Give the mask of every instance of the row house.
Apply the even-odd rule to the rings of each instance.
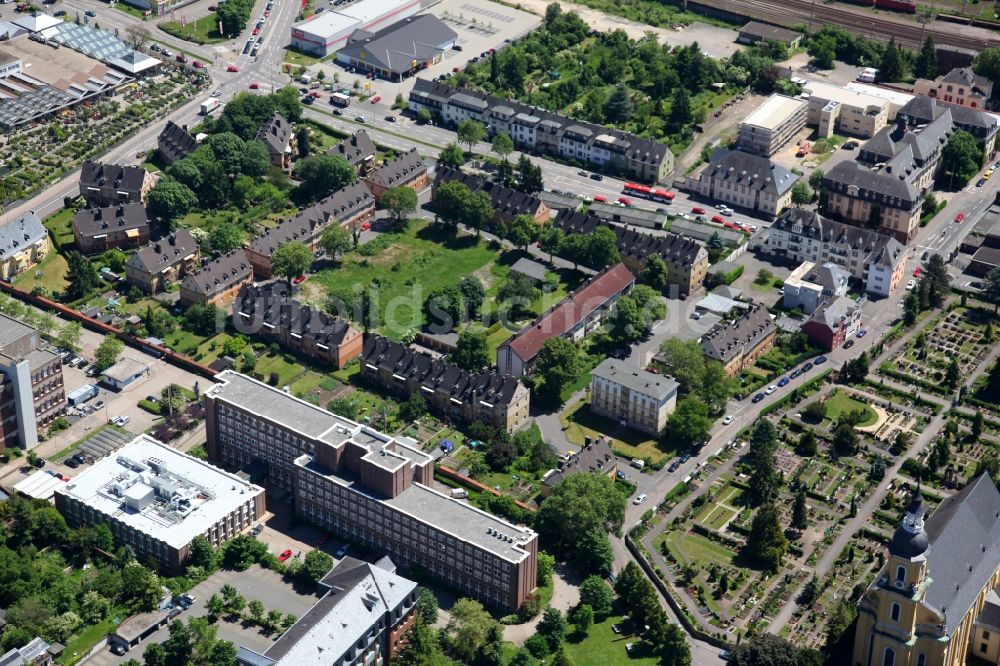
[[[188,229],[180,228],[174,232],[158,241],[151,243],[131,256],[125,266],[126,281],[148,293],[153,294],[164,290],[171,284],[177,283],[200,269],[200,250],[196,241]]]
[[[201,269],[185,278],[180,286],[179,299],[180,304],[187,307],[195,305],[212,305],[224,307],[231,303],[241,288],[252,283],[253,279],[252,267],[244,251],[240,249],[231,251],[205,264]]]
[[[527,388],[515,378],[499,374],[494,370],[471,372],[446,361],[437,359],[426,353],[417,351],[378,335],[367,335],[361,361],[361,377],[373,385],[394,395],[404,397],[418,393],[424,398],[431,410],[452,421],[467,424],[480,422],[514,432],[528,424],[530,395]]]
[[[406,186],[418,193],[428,185],[427,168],[415,147],[409,151],[373,169],[364,177],[364,181],[367,185],[375,199],[376,206],[384,193],[390,188]]]
[[[187,126],[181,126],[169,120],[158,136],[157,143],[160,158],[166,165],[170,165],[193,153],[199,145],[196,139],[187,130]]]
[[[358,175],[362,177],[370,171],[374,165],[377,150],[375,144],[365,130],[358,130],[353,135],[328,149],[326,155],[341,157],[357,170]]]

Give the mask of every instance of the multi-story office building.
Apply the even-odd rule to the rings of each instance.
[[[296,511],[320,526],[386,554],[405,567],[417,567],[467,595],[508,610],[516,610],[536,586],[537,535],[529,528],[519,527],[434,489],[432,457],[369,427],[350,421],[246,376],[226,370],[216,378],[220,382],[205,392],[209,459],[242,468],[264,469],[271,486],[294,491]]]
[[[201,269],[185,278],[180,285],[180,303],[185,306],[200,305],[216,305],[222,307],[232,302],[241,288],[253,282],[253,270],[243,249],[231,251],[218,257],[205,265]]]
[[[424,398],[430,408],[447,419],[463,423],[480,422],[502,428],[508,432],[513,432],[528,424],[530,392],[520,381],[512,377],[501,375],[491,369],[480,372],[472,372],[377,335],[368,335],[365,340],[361,363],[361,378],[402,398],[418,392]]]
[[[863,138],[868,138],[873,136],[886,125],[890,118],[890,103],[886,100],[876,96],[841,86],[814,81],[810,81],[803,89],[809,94],[807,125],[817,126],[819,136],[828,138],[835,133]]]
[[[594,413],[617,421],[626,427],[638,430],[657,437],[665,426],[669,415],[675,409],[679,384],[671,378],[647,371],[627,362],[609,358],[591,372],[590,410]]]
[[[760,239],[758,249],[773,256],[793,262],[811,262],[815,264],[833,263],[848,271],[871,297],[888,297],[905,278],[905,247],[890,236],[871,229],[849,225],[826,218],[813,211],[799,208],[791,208],[778,218]]]
[[[262,517],[265,511],[264,489],[164,444],[146,435],[140,435],[113,454],[102,459],[56,490],[55,499],[57,509],[73,525],[107,524],[119,545],[130,545],[140,560],[154,559],[171,572],[181,572],[188,557],[191,541],[198,536],[203,536],[216,546],[246,530]]]
[[[483,123],[492,135],[501,131],[509,135],[517,147],[528,152],[550,154],[584,163],[595,169],[620,173],[636,180],[655,182],[663,180],[674,170],[674,156],[667,145],[629,133],[561,115],[513,100],[505,100],[469,89],[455,89],[443,83],[417,78],[409,96],[409,107],[414,113],[425,107],[449,126],[455,127],[465,119],[473,119]]]
[[[37,330],[13,318],[0,314],[0,372],[3,376],[0,385],[0,450],[14,447],[28,450],[38,444],[38,429],[47,425],[56,418],[65,414],[66,402],[61,360],[54,352],[41,348],[41,339]]]
[[[766,157],[770,157],[783,147],[805,126],[807,114],[807,103],[801,99],[789,97],[775,93],[771,96],[740,123],[738,133],[738,147],[745,151]]]
[[[792,189],[800,177],[765,157],[736,150],[715,149],[708,164],[686,180],[686,188],[713,201],[725,203],[772,217],[790,206]]]
[[[699,340],[705,357],[722,363],[727,376],[734,377],[753,364],[758,357],[768,352],[773,346],[776,335],[777,328],[770,314],[766,308],[757,305],[749,308],[735,320],[716,324],[714,328]]]

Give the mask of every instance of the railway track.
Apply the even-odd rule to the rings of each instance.
[[[768,0],[713,0],[711,8],[737,14],[791,28],[812,24],[814,29],[825,24],[837,25],[873,38],[887,40],[894,35],[898,42],[912,48],[919,48],[926,36],[930,34],[938,45],[947,45],[979,51],[987,47],[1000,44],[1000,39],[992,37],[987,30],[958,24],[932,22],[922,25],[907,19],[902,15],[866,12],[862,7],[857,9],[828,4],[820,0],[783,0],[779,3]]]

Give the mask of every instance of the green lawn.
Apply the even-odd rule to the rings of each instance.
[[[86,626],[68,641],[62,654],[55,662],[59,664],[65,666],[77,663],[82,658],[87,655],[96,643],[106,636],[116,625],[109,619],[96,624]]]
[[[72,228],[72,221],[75,211],[71,209],[63,209],[45,219],[43,223],[45,227],[51,235],[52,240],[58,249],[68,245],[73,245],[75,241]]]
[[[175,21],[167,22],[160,24],[160,28],[173,36],[199,44],[217,43],[226,41],[226,38],[218,33],[218,20],[215,11],[207,15],[185,25]]]
[[[866,404],[858,400],[851,397],[846,393],[838,390],[833,393],[826,401],[827,411],[827,417],[832,421],[836,421],[841,414],[849,413],[853,411],[860,411],[864,412],[864,417],[857,425],[863,427],[873,424],[877,419],[877,414]]]
[[[586,436],[596,437],[602,434],[610,437],[613,449],[634,458],[649,459],[653,464],[665,459],[667,455],[657,447],[656,440],[635,430],[624,428],[612,420],[592,414],[588,402],[581,401],[568,412],[560,412],[560,422],[567,437],[571,442],[583,446]]]
[[[733,564],[736,554],[716,543],[702,536],[695,534],[690,534],[678,531],[668,532],[665,539],[667,546],[681,564],[696,563],[700,566],[707,566],[714,562],[722,566],[728,566]]]
[[[652,655],[646,645],[640,645],[636,657],[629,657],[626,652],[626,643],[640,643],[639,637],[613,633],[612,625],[622,623],[622,615],[613,615],[604,621],[593,626],[585,639],[579,640],[570,632],[566,645],[567,652],[578,666],[606,666],[610,664],[645,666],[653,666],[660,663],[659,659]]]
[[[292,49],[286,49],[284,59],[284,63],[290,63],[297,66],[300,65],[309,66],[318,63],[321,59],[316,57],[301,53]]]
[[[65,277],[68,272],[68,265],[65,259],[55,249],[51,249],[48,254],[41,262],[27,270],[15,278],[14,285],[29,292],[36,286],[40,285],[46,289],[50,294],[64,290],[68,284]],[[37,272],[40,277],[35,277]]]

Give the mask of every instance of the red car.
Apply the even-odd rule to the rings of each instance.
[[[292,551],[289,549],[284,550],[278,557],[279,561],[283,562],[287,560],[292,557]]]
[[[233,65],[229,65],[227,68],[227,72],[239,72],[239,70],[237,66]]]
[[[964,219],[965,217],[964,212],[959,212],[956,216],[954,220],[955,223],[960,223],[965,220]]]
[[[264,16],[267,17],[270,15],[269,10],[265,10],[264,12]]]
[[[306,279],[304,275],[301,275],[293,279],[293,284],[297,285],[302,283]]]
[[[363,222],[360,227],[362,231],[367,231],[371,229],[371,225],[370,222]]]
[[[918,277],[920,276],[922,272],[922,267],[918,266],[914,269],[913,274],[914,277]]]
[[[593,197],[593,201],[596,202],[603,203],[607,203],[607,198],[602,195],[596,195]]]
[[[205,64],[200,61],[196,60],[192,62],[192,67],[200,69],[205,68]]]
[[[317,99],[321,98],[322,95],[320,91],[313,91],[310,93],[313,98]]]
[[[259,35],[260,33],[260,29],[256,27],[252,30],[252,35],[255,36]]]
[[[176,61],[182,63],[186,63],[187,59],[185,55],[183,54],[178,54],[174,57]]]
[[[725,224],[726,220],[722,216],[718,215],[713,215],[711,219],[712,222],[719,224]]]
[[[381,101],[381,97],[380,95],[376,95],[371,98],[370,103],[375,104]]]
[[[627,207],[631,207],[633,202],[629,199],[625,197],[618,197],[617,202]]]
[[[249,89],[255,90],[259,89],[259,85],[257,82],[253,82],[249,84]]]
[[[706,212],[704,208],[698,207],[693,207],[692,209],[692,213],[698,215],[702,215],[706,214]]]

